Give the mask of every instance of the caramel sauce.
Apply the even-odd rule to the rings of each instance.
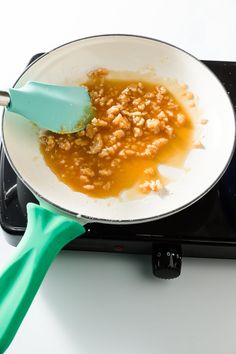
[[[158,103],[159,109],[155,111],[156,97],[144,97],[150,93],[156,93],[156,84],[142,81],[140,92],[130,91],[130,100],[125,103],[125,111],[132,112],[142,107],[134,104],[134,100],[141,97],[141,103],[151,101],[141,112],[147,112],[142,116],[145,121],[144,125],[139,127],[142,132],[142,136],[134,137],[134,129],[135,125],[133,116],[126,115],[123,111],[121,115],[127,117],[129,128],[122,128],[113,123],[117,113],[112,118],[107,112],[109,108],[123,100],[119,98],[123,90],[128,87],[136,87],[140,81],[120,80],[111,80],[105,76],[93,76],[89,78],[84,84],[89,89],[93,105],[96,111],[95,117],[106,122],[107,126],[92,126],[96,131],[93,138],[86,136],[87,132],[60,135],[47,131],[41,140],[40,148],[46,163],[61,181],[76,191],[98,198],[117,196],[123,191],[148,181],[159,179],[161,183],[165,184],[165,179],[158,173],[158,164],[166,164],[177,167],[182,166],[191,147],[193,135],[193,123],[181,105],[167,90],[163,95],[163,99]],[[147,128],[147,119],[153,119],[160,111],[167,112],[172,112],[173,116],[168,116],[168,126],[173,127],[173,133],[170,137],[164,129],[158,132]],[[156,138],[165,138],[169,141],[155,153],[150,156],[139,156]],[[102,149],[97,153],[91,153],[95,135],[99,133],[102,140]],[[118,141],[120,145],[118,149],[107,157],[100,157],[103,148],[114,146]],[[125,158],[119,155],[122,149],[135,151],[135,155],[130,155]],[[121,129],[125,136],[115,140],[113,132]],[[175,119],[179,113],[185,118],[183,123],[179,124]],[[151,167],[155,172],[148,176],[144,171]],[[112,164],[115,159],[119,159],[118,165],[113,167]],[[104,175],[100,172],[111,171],[111,175]],[[100,97],[95,96],[102,89]],[[170,108],[170,101],[175,108]],[[86,177],[81,179],[81,175]]]

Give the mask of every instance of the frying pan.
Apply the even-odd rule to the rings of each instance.
[[[59,84],[71,84],[84,81],[87,72],[100,67],[118,71],[138,71],[150,65],[160,77],[174,79],[180,82],[185,82],[198,99],[200,110],[198,114],[209,121],[202,129],[201,136],[205,149],[192,149],[189,153],[181,173],[176,175],[174,169],[169,168],[170,180],[164,194],[150,194],[140,199],[129,198],[124,194],[118,198],[96,199],[74,191],[58,180],[45,163],[39,149],[39,129],[24,118],[10,112],[4,112],[2,126],[3,145],[7,156],[13,168],[21,180],[34,194],[40,202],[40,206],[33,204],[27,205],[28,223],[25,235],[19,245],[13,258],[0,276],[0,353],[4,352],[13,338],[31,303],[52,261],[63,246],[77,236],[83,234],[86,222],[99,222],[124,224],[145,222],[164,217],[177,212],[189,206],[200,198],[212,188],[226,170],[231,158],[235,141],[235,126],[234,111],[227,94],[222,85],[210,70],[194,57],[175,46],[154,39],[129,35],[106,35],[81,39],[61,46],[45,54],[29,66],[17,81],[15,87],[20,87],[30,80]],[[197,118],[195,124],[195,131],[198,131]]]

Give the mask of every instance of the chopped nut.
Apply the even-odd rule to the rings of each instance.
[[[97,127],[104,127],[108,125],[109,124],[105,121],[101,119],[93,118],[91,122],[92,124],[93,125]]]
[[[106,103],[107,106],[110,106],[114,101],[113,97],[112,99],[111,97]]]
[[[115,158],[111,163],[111,167],[114,167],[112,168],[119,166],[120,164],[120,159],[119,158]]]
[[[155,182],[154,180],[150,182],[150,187],[152,191],[154,191],[158,192],[162,187],[162,185],[159,179],[158,178]]]
[[[159,91],[156,95],[157,101],[159,103],[161,103],[164,97]]]
[[[107,148],[106,148],[102,149],[102,151],[97,155],[101,158],[104,158],[109,156],[109,151],[108,153]]]
[[[85,146],[89,144],[89,141],[81,138],[78,138],[74,141],[76,145],[81,146]]]
[[[97,131],[97,128],[90,124],[88,124],[86,128],[86,136],[90,138],[91,139],[94,137]]]
[[[130,149],[126,149],[125,152],[126,155],[131,156],[132,156],[136,154],[135,151],[134,151]]]
[[[194,97],[193,93],[191,92],[187,92],[186,94],[186,98],[189,100],[193,99]]]
[[[127,87],[123,90],[122,90],[121,94],[127,96],[125,95],[129,94],[130,89],[131,88]]]
[[[182,89],[186,90],[188,87],[186,83],[181,83],[180,86]]]
[[[154,175],[155,173],[154,168],[151,167],[144,170],[144,172],[145,174],[150,175]]]
[[[164,138],[160,138],[153,141],[152,144],[148,144],[145,150],[139,155],[142,156],[151,157],[155,157],[159,149],[168,143],[168,139]]]
[[[121,157],[126,159],[127,157],[126,152],[123,148],[122,151],[121,149],[118,155]]]
[[[173,117],[174,115],[174,113],[172,111],[168,110],[165,111],[165,112],[169,117]]]
[[[100,76],[101,78],[101,76],[105,76],[108,75],[108,69],[104,68],[101,68],[97,69],[88,73],[88,77],[93,78],[91,79],[95,79]]]
[[[139,128],[138,127],[134,127],[133,129],[134,135],[135,138],[140,137],[143,135],[143,131]]]
[[[159,90],[162,95],[166,94],[167,90],[164,86],[160,86],[159,89]]]
[[[179,113],[177,115],[177,121],[179,124],[183,124],[185,121],[185,116],[183,114]]]
[[[130,112],[129,115],[132,116],[141,116],[142,114],[142,112],[138,111],[133,111],[135,112]]]
[[[87,190],[92,190],[96,187],[94,185],[88,184],[86,185],[84,185],[83,188]]]
[[[202,118],[200,122],[203,126],[204,125],[208,123],[208,120],[203,118]]]
[[[143,96],[146,98],[154,98],[155,96],[155,94],[150,92],[148,92]]]
[[[125,132],[121,129],[114,131],[113,134],[116,138],[120,139],[124,137],[125,136]]]
[[[154,139],[153,144],[159,148],[160,148],[168,143],[168,139],[164,138],[160,138],[155,140]]]
[[[73,161],[75,166],[79,166],[82,161],[81,158],[74,158]]]
[[[168,108],[171,109],[177,109],[178,107],[178,105],[177,105],[171,101],[170,100],[167,104]]]
[[[138,105],[138,109],[141,111],[143,111],[145,108],[146,107],[144,103]]]
[[[41,141],[47,145],[47,147],[48,151],[52,150],[54,148],[56,143],[54,137],[49,135],[49,136],[45,138],[47,139],[43,139],[44,137],[41,138]]]
[[[146,127],[150,130],[152,130],[156,135],[160,130],[160,123],[158,119],[147,119],[146,123]]]
[[[102,188],[106,191],[108,191],[111,187],[111,182],[108,181],[106,184],[104,184]]]
[[[130,84],[128,87],[130,91],[135,92],[137,92],[138,86],[137,84]]]
[[[165,111],[162,111],[156,116],[160,119],[167,117],[166,116],[164,112]]]
[[[129,101],[130,103],[131,98],[125,95],[126,94],[121,94],[118,98],[121,104],[124,105],[128,103]]]
[[[164,130],[164,131],[167,135],[167,136],[171,138],[173,135],[174,131],[173,127],[172,127],[168,125],[167,125]]]
[[[141,98],[140,97],[133,100],[133,105],[135,105],[135,106],[140,104],[141,102]]]
[[[109,169],[102,169],[104,170],[100,170],[98,171],[99,175],[104,176],[110,176],[112,173],[113,172]]]
[[[81,168],[80,171],[83,175],[90,177],[94,177],[95,175],[94,171],[90,168],[86,167],[88,168]]]
[[[59,142],[59,147],[63,150],[67,151],[70,150],[71,146],[70,142],[66,140]]]
[[[117,150],[119,149],[120,145],[121,144],[117,143],[113,145],[114,146],[104,148],[99,154],[98,156],[101,158],[108,158],[110,154],[111,155],[114,155]]]
[[[150,188],[149,181],[145,181],[144,183],[139,185],[139,188],[142,193],[146,193],[150,192]]]
[[[202,142],[198,140],[194,142],[193,145],[194,148],[203,149],[205,148],[203,144],[201,143]]]
[[[89,181],[89,178],[86,176],[82,175],[81,174],[80,179],[83,183],[87,183],[88,185]]]
[[[89,153],[91,154],[95,154],[99,153],[102,149],[103,145],[103,140],[102,142],[101,134],[99,133],[97,134],[96,134],[94,138],[90,147]]]
[[[143,89],[144,89],[144,86],[142,82],[139,82],[138,84],[138,88]]]
[[[145,119],[141,117],[135,116],[137,117],[133,117],[133,119],[132,119],[134,124],[138,127],[143,126],[145,122]]]
[[[151,191],[159,192],[162,187],[160,180],[157,179],[156,181],[152,180],[150,181],[146,181],[142,184],[139,185],[139,189],[144,193],[147,193]]]
[[[108,109],[107,112],[108,116],[110,115],[112,116],[116,114],[120,111],[120,106],[116,105],[114,105]]]
[[[125,129],[129,129],[130,127],[130,123],[126,117],[123,117],[120,113],[113,119],[112,123],[115,125],[118,125],[120,128]]]
[[[78,132],[77,135],[79,137],[85,136],[85,130],[82,130]]]
[[[103,182],[101,181],[94,181],[93,184],[98,187],[102,186]]]

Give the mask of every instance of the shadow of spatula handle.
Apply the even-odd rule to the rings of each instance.
[[[0,353],[4,353],[7,348],[13,339],[37,292],[49,267],[58,253],[65,245],[76,237],[82,235],[85,231],[84,227],[77,222],[65,217],[50,211],[35,204],[28,204],[27,208],[28,218],[28,225],[24,237],[17,248],[13,258],[5,269],[0,273]]]

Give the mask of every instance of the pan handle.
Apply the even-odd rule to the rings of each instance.
[[[13,258],[6,267],[0,274],[0,353],[4,353],[7,348],[13,339],[36,294],[48,269],[56,256],[66,243],[83,234],[85,230],[81,224],[66,217],[55,213],[33,203],[27,204],[28,222],[27,228],[24,237],[17,248]]]
[[[9,105],[10,101],[10,96],[8,92],[6,91],[0,91],[0,106],[1,106],[7,107]]]

